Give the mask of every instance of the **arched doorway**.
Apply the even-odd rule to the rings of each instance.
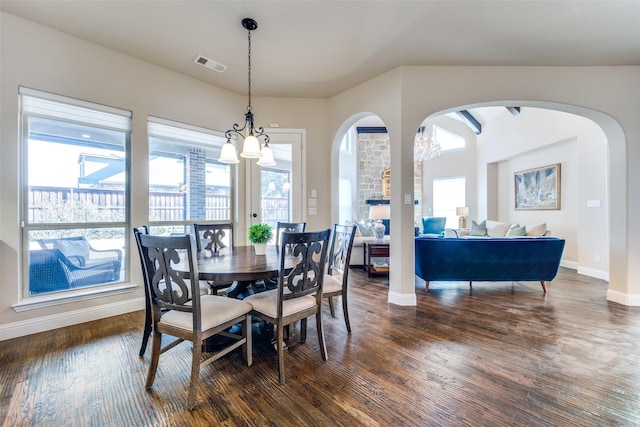
[[[337,215],[333,215],[339,223],[352,222],[366,218],[368,214],[367,200],[385,198],[383,172],[389,170],[389,157],[390,153],[389,140],[384,123],[380,117],[372,113],[364,113],[351,118],[342,125],[343,130],[342,134],[338,134],[333,149],[337,154],[338,181],[337,186]]]
[[[441,155],[432,160],[425,161],[423,169],[425,200],[423,208],[426,216],[430,214],[432,199],[436,196],[435,183],[458,180],[466,182],[466,204],[469,208],[469,219],[479,222],[485,219],[523,225],[545,224],[550,234],[566,240],[562,266],[577,270],[581,274],[607,280],[609,275],[608,234],[607,143],[605,134],[595,122],[581,116],[549,108],[521,107],[516,110],[499,107],[474,106],[465,111],[477,117],[481,132],[472,131],[463,120],[455,120],[456,113],[433,115],[423,123],[428,127],[442,128],[464,137],[468,143],[464,148],[446,151],[443,145]],[[516,172],[561,163],[558,178],[558,209],[522,209],[515,206],[514,176]],[[456,228],[449,223],[457,223],[457,218],[453,216],[446,227]],[[448,208],[455,216],[456,205]],[[438,216],[444,216],[441,208]]]
[[[607,211],[609,236],[610,281],[612,285],[608,293],[607,299],[629,305],[629,297],[625,291],[627,279],[627,231],[626,220],[627,216],[626,179],[626,144],[624,134],[619,123],[610,116],[604,113],[586,108],[563,104],[537,101],[519,101],[500,101],[466,105],[438,113],[441,114],[465,108],[474,108],[486,106],[509,105],[519,105],[525,107],[543,108],[575,114],[591,120],[598,125],[606,136],[609,155],[607,165],[607,200],[603,202]],[[333,162],[335,155],[332,159],[332,166],[337,168],[338,164]],[[612,287],[616,283],[620,284],[618,289]],[[341,128],[348,128],[347,121]],[[352,123],[356,120],[352,117]],[[618,165],[612,168],[612,164]],[[615,188],[615,192],[610,189]]]

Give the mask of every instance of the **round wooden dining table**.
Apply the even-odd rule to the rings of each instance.
[[[199,279],[221,283],[237,282],[227,291],[227,295],[233,297],[243,294],[249,285],[258,281],[276,278],[280,267],[279,248],[274,245],[267,245],[266,255],[256,255],[253,246],[238,246],[223,248],[216,253],[204,250],[200,251],[197,255],[197,265]],[[286,254],[285,259],[285,269],[290,269],[294,267],[299,258]]]

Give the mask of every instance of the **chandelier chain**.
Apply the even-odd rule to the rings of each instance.
[[[232,142],[232,138],[234,134],[239,138],[244,139],[244,147],[239,156],[250,159],[255,158],[259,159],[256,164],[262,167],[270,167],[276,165],[273,153],[269,145],[270,138],[264,131],[263,127],[254,128],[254,115],[252,111],[251,88],[251,31],[257,29],[258,26],[256,21],[250,18],[244,18],[241,25],[247,30],[248,44],[248,66],[247,70],[248,88],[248,101],[247,110],[244,116],[244,126],[240,127],[238,123],[234,124],[231,129],[227,130],[225,134],[227,141],[222,147],[219,159],[220,163],[225,163],[234,164],[239,163],[237,150]],[[263,142],[262,146],[259,137]]]
[[[251,100],[251,30],[248,30],[248,104],[247,109],[250,113],[252,111]]]

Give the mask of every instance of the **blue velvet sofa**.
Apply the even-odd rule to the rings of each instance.
[[[493,238],[419,238],[415,239],[415,274],[426,281],[426,291],[431,281],[475,281],[539,281],[546,294],[546,282],[553,280],[558,271],[565,243],[564,239],[551,237]]]

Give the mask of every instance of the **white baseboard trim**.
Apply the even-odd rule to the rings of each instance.
[[[560,266],[563,267],[575,270],[579,274],[607,281],[609,280],[609,273],[606,271],[598,270],[590,268],[578,266],[580,265],[574,261],[561,260]]]
[[[79,324],[91,321],[127,313],[144,309],[145,302],[143,298],[135,298],[123,301],[67,312],[55,315],[46,316],[8,324],[0,325],[0,341],[28,335],[68,326]]]
[[[578,263],[573,261],[569,261],[562,259],[559,266],[575,270],[578,270]]]
[[[627,306],[640,306],[640,294],[629,294],[609,289],[607,292],[607,300]]]
[[[417,298],[415,293],[405,294],[393,292],[390,291],[388,294],[388,302],[394,304],[404,306],[417,306]]]
[[[599,279],[607,281],[609,281],[609,273],[605,271],[593,269],[591,268],[582,267],[578,267],[577,272],[579,274]]]

